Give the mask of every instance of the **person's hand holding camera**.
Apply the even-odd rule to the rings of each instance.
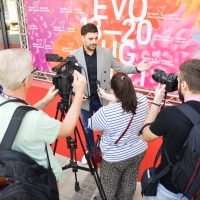
[[[54,85],[51,87],[50,87],[48,92],[43,99],[45,99],[43,100],[47,102],[47,104],[53,101],[53,100],[58,93],[58,89],[57,88],[56,90]]]
[[[81,98],[83,98],[84,92],[86,85],[87,82],[86,81],[85,77],[76,70],[74,70],[74,76],[73,85],[75,93],[75,96],[80,95],[81,95]]]
[[[151,122],[152,123],[154,121],[158,113],[159,108],[165,94],[166,88],[165,90],[166,85],[162,85],[159,83],[156,88],[155,91],[155,95],[151,106],[150,107],[148,114],[144,122],[144,125],[141,132],[143,136],[143,140],[145,136],[145,141],[148,141],[148,135],[149,133],[144,136],[143,134],[144,134],[145,129],[147,129]],[[156,137],[158,137],[157,135]]]
[[[43,99],[33,105],[33,107],[37,108],[38,110],[42,110],[51,102],[52,102],[55,97],[58,93],[58,89],[55,89],[55,86],[52,86],[48,91],[48,92]]]
[[[59,133],[58,136],[58,138],[70,136],[74,129],[78,121],[80,113],[82,102],[84,91],[86,86],[86,82],[85,77],[76,70],[74,70],[73,81],[73,85],[75,93],[72,104],[67,113],[67,114],[64,119]]]
[[[162,85],[159,83],[156,88],[155,90],[155,94],[154,98],[153,103],[156,104],[160,105],[162,101],[165,94],[166,89],[165,91],[165,89],[166,85]]]

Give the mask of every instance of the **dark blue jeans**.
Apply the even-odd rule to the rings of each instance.
[[[101,103],[99,99],[99,97],[95,97],[90,100],[90,110],[88,111],[81,109],[81,112],[83,124],[84,130],[87,138],[86,142],[87,146],[87,148],[89,151],[93,151],[94,149],[94,139],[93,132],[92,130],[88,128],[88,119],[92,117],[93,112],[95,112],[101,107],[102,107]]]

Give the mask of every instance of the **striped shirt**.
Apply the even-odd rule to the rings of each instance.
[[[103,159],[109,162],[116,162],[125,160],[135,156],[145,151],[147,147],[147,144],[141,138],[138,134],[139,131],[142,127],[146,116],[148,111],[148,105],[147,98],[143,94],[137,93],[136,94],[138,102],[136,113],[133,117],[133,120],[127,131],[117,144],[113,144],[122,134],[126,128],[132,116],[132,113],[123,112],[122,106],[121,102],[118,102],[104,106],[97,111],[88,122],[90,128],[94,130],[98,130],[102,132],[102,135],[100,145],[101,150]]]

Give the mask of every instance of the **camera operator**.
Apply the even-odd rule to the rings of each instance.
[[[114,57],[111,51],[107,48],[97,46],[98,36],[98,30],[96,25],[89,23],[81,27],[81,38],[84,45],[70,54],[74,55],[85,70],[86,74],[82,71],[82,74],[87,78],[88,82],[88,86],[85,92],[85,96],[90,101],[84,101],[82,105],[81,113],[85,132],[88,140],[87,149],[93,151],[94,147],[94,139],[92,131],[88,127],[88,119],[92,116],[93,112],[95,112],[103,105],[107,105],[108,101],[105,99],[102,100],[102,105],[101,103],[97,94],[97,86],[96,82],[99,81],[100,87],[106,91],[106,92],[110,90],[109,81],[110,83],[110,74],[111,68],[118,72],[122,72],[130,74],[135,73],[139,73],[148,69],[151,65],[149,62],[143,61],[135,65],[124,65],[118,62]],[[84,164],[88,163],[83,155],[82,162]]]
[[[165,107],[158,113],[161,102],[164,96],[165,90],[165,85],[161,85],[159,84],[155,91],[155,96],[144,124],[151,123],[151,124],[145,127],[142,132],[142,137],[144,141],[150,142],[156,140],[158,137],[163,136],[163,143],[170,160],[174,165],[176,162],[176,155],[184,144],[193,125],[187,117],[179,110],[174,106]],[[180,70],[178,74],[178,92],[180,100],[183,101],[183,104],[187,104],[200,113],[200,59],[192,59],[187,61],[180,65]],[[186,199],[175,187],[172,182],[172,173],[171,171],[161,178],[158,187],[157,192],[157,196],[153,197],[146,197],[147,200],[169,200],[167,199],[173,200]],[[158,168],[157,174],[168,164],[167,158],[164,153],[162,153],[161,162]]]
[[[105,93],[100,87],[98,92],[101,97],[112,101],[113,103],[99,109],[89,120],[89,127],[94,130],[98,130],[102,132],[100,147],[102,154],[102,159],[100,171],[102,185],[106,194],[107,200],[112,200],[116,194],[117,199],[124,200],[129,200],[133,199],[134,192],[135,192],[139,168],[142,159],[143,159],[147,146],[147,144],[138,136],[138,132],[141,128],[148,112],[148,105],[147,98],[142,94],[135,92],[131,79],[124,73],[117,72],[111,79],[111,84],[112,94]],[[100,197],[96,197],[95,199],[100,199]]]
[[[76,94],[69,110],[62,122],[50,117],[41,110],[34,110],[27,113],[23,119],[22,123],[19,130],[12,147],[12,149],[26,154],[40,165],[47,168],[48,166],[48,161],[45,148],[45,144],[51,144],[58,138],[70,136],[74,129],[79,118],[83,95],[86,84],[85,78],[78,72],[74,70],[74,79],[73,84]],[[32,56],[26,49],[9,49],[0,51],[0,82],[3,87],[3,92],[0,96],[0,104],[10,99],[15,99],[19,102],[10,102],[0,106],[0,119],[1,123],[0,136],[0,141],[2,140],[12,116],[16,108],[21,105],[31,106],[26,103],[26,98],[27,92],[30,87],[32,82],[34,69],[32,63]],[[49,145],[48,146],[49,161],[50,160],[52,169],[55,175],[57,182],[61,177],[62,173],[62,169],[59,163],[56,159]],[[54,98],[58,91],[52,86],[46,96],[39,102],[35,104],[35,108],[42,109]]]

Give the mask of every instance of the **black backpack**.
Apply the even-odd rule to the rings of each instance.
[[[200,193],[200,114],[195,111],[192,107],[187,104],[182,104],[180,105],[175,107],[177,108],[192,122],[193,126],[191,129],[187,139],[177,156],[177,161],[172,170],[172,181],[173,183],[180,192],[184,194],[188,199],[191,199],[197,197]]]
[[[192,123],[194,125],[191,129],[187,139],[177,155],[176,154],[177,162],[173,166],[166,151],[165,146],[163,143],[160,147],[155,158],[154,167],[149,168],[145,170],[142,176],[141,181],[141,185],[142,189],[141,194],[147,196],[155,196],[157,193],[157,186],[161,177],[162,177],[170,171],[172,171],[172,181],[174,185],[179,191],[181,193],[189,199],[196,198],[200,193],[200,114],[198,113],[191,107],[187,104],[183,104],[176,106]],[[158,173],[156,172],[157,170],[155,166],[158,160],[158,159],[162,152],[164,152],[169,164],[162,170]]]
[[[15,111],[5,134],[0,145],[0,177],[5,177],[6,182],[5,186],[0,187],[0,199],[3,200],[59,200],[59,196],[56,179],[54,174],[52,171],[46,145],[47,159],[48,157],[49,168],[47,169],[40,165],[25,154],[11,149],[12,145],[21,123],[24,116],[27,112],[36,109],[29,106],[19,106]]]

